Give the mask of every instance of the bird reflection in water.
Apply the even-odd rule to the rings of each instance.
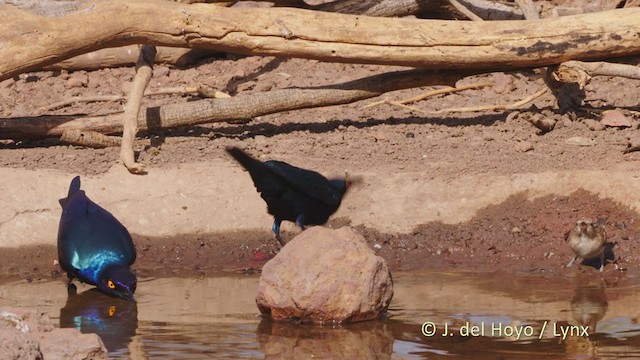
[[[604,283],[600,282],[599,284],[579,284],[571,301],[571,311],[574,321],[579,325],[584,326],[588,326],[588,333],[592,334],[596,332],[596,327],[598,322],[603,319],[608,307]]]
[[[60,328],[75,328],[83,333],[95,333],[101,338],[109,353],[116,352],[123,349],[127,349],[129,344],[136,333],[138,323],[136,302],[108,296],[94,288],[78,294],[75,285],[70,285],[67,302],[60,312]]]

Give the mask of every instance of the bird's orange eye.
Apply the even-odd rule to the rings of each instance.
[[[116,307],[112,305],[113,306],[110,306],[108,311],[109,317],[113,317],[115,315],[116,311]]]
[[[109,280],[107,283],[108,287],[111,289],[115,289],[116,286],[115,285],[113,281]]]

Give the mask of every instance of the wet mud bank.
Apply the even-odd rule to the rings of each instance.
[[[578,190],[566,196],[550,195],[530,200],[526,193],[511,196],[502,203],[481,208],[473,218],[458,224],[447,224],[437,221],[429,222],[418,226],[408,234],[386,233],[361,225],[355,225],[346,217],[333,218],[327,225],[334,228],[352,226],[363,235],[372,249],[386,260],[393,271],[408,270],[468,271],[526,273],[547,273],[570,274],[574,272],[596,272],[595,268],[586,264],[568,269],[564,267],[573,255],[565,241],[565,235],[580,218],[606,217],[606,229],[613,253],[623,267],[635,272],[633,264],[640,262],[640,215],[629,207],[583,190]],[[176,236],[154,237],[132,234],[139,254],[134,267],[141,276],[203,276],[220,271],[252,273],[258,271],[278,250],[277,242],[268,228],[268,221],[263,231],[241,231],[218,233],[185,234]],[[14,248],[5,248],[0,254],[0,275],[34,279],[60,275],[59,268],[53,264],[58,255],[54,245],[33,245]],[[290,240],[299,232],[296,228],[290,228],[283,233],[284,240]],[[604,272],[616,272],[609,263]]]

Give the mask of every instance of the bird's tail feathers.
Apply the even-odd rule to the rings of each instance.
[[[81,183],[80,176],[76,176],[71,181],[67,197],[59,200],[60,205],[64,208],[65,205],[69,198],[74,194],[79,191],[80,191]]]
[[[227,147],[226,150],[234,159],[240,163],[243,167],[251,172],[252,170],[263,166],[262,162],[254,158],[239,148],[235,147]]]

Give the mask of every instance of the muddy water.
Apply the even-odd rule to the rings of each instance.
[[[318,327],[275,323],[260,319],[254,301],[259,275],[222,275],[202,278],[145,278],[139,282],[136,304],[107,297],[85,286],[80,286],[76,295],[68,295],[63,280],[46,281],[0,280],[0,305],[20,306],[46,310],[57,325],[100,334],[112,358],[189,359],[228,359],[251,358],[288,359],[422,359],[443,358],[458,355],[477,358],[603,358],[640,357],[640,325],[637,320],[640,312],[640,279],[630,275],[602,277],[594,272],[562,278],[547,276],[490,274],[410,272],[394,274],[395,292],[388,320],[333,327]]]

